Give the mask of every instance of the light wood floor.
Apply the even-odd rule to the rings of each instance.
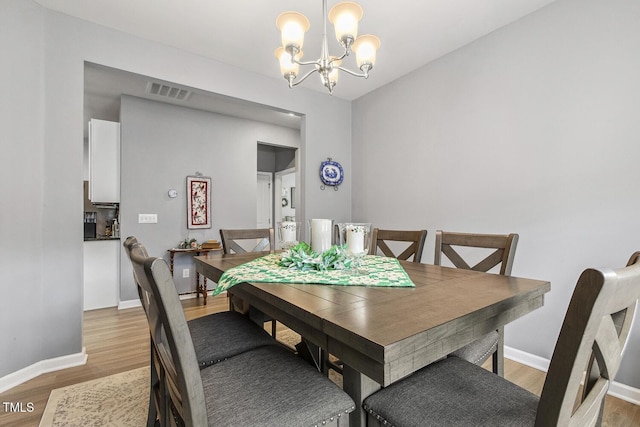
[[[89,311],[84,313],[84,343],[88,356],[87,364],[42,375],[24,383],[0,395],[0,402],[22,402],[24,407],[30,402],[34,404],[34,412],[8,413],[4,411],[4,405],[0,406],[0,426],[38,426],[50,393],[54,389],[85,381],[91,380],[148,365],[149,343],[147,323],[141,308],[136,308],[118,311],[114,308]],[[607,395],[603,426],[625,427],[630,426],[640,426],[640,407]],[[505,364],[505,377],[536,394],[541,394],[545,373],[506,359]],[[207,307],[202,305],[202,299],[191,299],[183,301],[186,317],[191,319],[210,313],[226,310],[228,306],[226,297],[223,295],[208,299]]]

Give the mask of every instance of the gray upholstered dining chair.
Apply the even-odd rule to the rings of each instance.
[[[370,254],[376,254],[380,251],[384,256],[396,258],[400,260],[409,260],[411,257],[413,262],[420,263],[425,241],[427,234],[427,230],[389,230],[374,228],[372,234],[372,240]],[[402,252],[396,254],[399,250],[395,248],[395,253],[389,245],[400,244],[403,248]]]
[[[434,265],[442,265],[443,255],[457,268],[487,272],[499,266],[498,274],[510,276],[514,260],[519,237],[518,234],[481,234],[449,232],[436,230]],[[493,373],[504,376],[504,327],[489,333],[451,354],[476,364],[481,365],[491,356]],[[468,259],[475,259],[474,263],[469,262]]]
[[[266,331],[238,312],[227,311],[207,315],[188,321],[187,324],[193,343],[198,365],[203,368],[249,350],[267,345],[275,345],[276,343]],[[158,357],[151,338],[151,355],[150,359],[151,379],[149,409],[147,425],[153,426],[157,416],[163,412],[162,407],[167,398],[160,398],[164,393],[160,381],[164,374],[157,362]],[[135,236],[130,236],[124,241],[123,245],[130,260],[133,252],[140,258],[148,258],[148,252]],[[149,310],[150,301],[149,296],[141,285],[135,268],[133,273],[141,303],[146,314],[149,315]]]
[[[631,256],[627,267],[615,271],[608,269],[587,269],[581,275],[574,290],[552,357],[540,398],[503,378],[494,374],[479,366],[455,357],[449,357],[426,367],[410,376],[375,393],[365,399],[363,406],[368,413],[368,426],[389,425],[399,427],[422,426],[537,426],[541,427],[562,426],[600,426],[605,395],[619,368],[623,350],[632,324],[636,303],[640,296],[640,251]]]
[[[355,409],[353,400],[337,386],[300,358],[277,345],[268,345],[247,351],[201,369],[199,365],[191,336],[169,267],[163,259],[147,257],[134,246],[131,251],[131,260],[137,278],[149,301],[147,318],[156,355],[164,373],[162,384],[167,392],[168,404],[161,419],[168,422],[160,425],[211,426],[215,425],[248,426],[288,425],[307,426],[349,423],[349,413]]]
[[[270,251],[275,249],[274,228],[263,228],[261,229],[221,229],[220,233],[224,254]],[[250,310],[244,301],[232,295],[230,301],[230,308],[245,314]],[[264,317],[264,322],[271,322],[271,333],[272,337],[276,338],[276,327],[277,325],[276,320]]]

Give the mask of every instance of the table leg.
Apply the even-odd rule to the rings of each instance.
[[[170,271],[172,276],[173,276],[174,268],[174,253],[172,252],[170,252]]]
[[[203,302],[205,306],[207,303],[207,278],[203,276],[203,283],[201,288],[200,281],[200,273],[197,272],[196,275],[196,295],[198,299],[198,292],[201,292],[203,297]]]
[[[367,423],[367,415],[362,406],[364,399],[381,388],[380,384],[363,374],[345,364],[343,367],[343,390],[352,397],[356,406],[355,410],[351,413],[349,419],[350,423],[350,427],[365,427]]]
[[[200,285],[200,276],[199,272],[196,271],[196,298],[198,299],[200,295],[201,290]],[[195,252],[195,255],[198,256],[200,255],[200,252]],[[204,297],[204,294],[203,295]],[[206,302],[205,303],[206,305]]]
[[[322,351],[320,347],[314,344],[302,337],[302,341],[295,346],[298,351],[298,354],[309,363],[316,367],[316,369],[326,375],[328,375],[328,371],[324,365],[322,355]]]

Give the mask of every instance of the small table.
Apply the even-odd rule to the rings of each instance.
[[[199,255],[209,254],[209,252],[222,252],[222,249],[220,249],[187,248],[187,249],[172,248],[168,250],[170,257],[170,270],[173,277],[174,270],[174,257],[176,253],[181,254],[191,254],[195,256],[201,256]],[[196,269],[196,298],[198,298],[201,293],[203,297],[204,306],[207,304],[207,279],[205,276],[202,285],[200,283],[200,274]]]

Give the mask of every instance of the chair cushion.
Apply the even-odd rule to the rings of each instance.
[[[502,426],[517,427],[534,425],[539,398],[530,392],[479,366],[455,357],[449,357],[441,361],[428,366],[408,377],[381,390],[366,398],[363,404],[364,409],[384,424],[398,427],[421,426]]]
[[[201,368],[205,367],[252,349],[267,345],[277,344],[276,342],[265,330],[254,323],[247,317],[239,313],[231,311],[226,311],[205,316],[187,322],[194,346],[196,357]]]
[[[289,351],[278,346],[269,346],[250,351],[203,369],[201,373],[205,395],[209,425],[240,426],[319,426],[356,409],[353,400],[336,385],[306,362]]]
[[[481,365],[496,351],[499,341],[499,335],[497,331],[492,331],[479,339],[450,354],[452,355],[477,365]]]

